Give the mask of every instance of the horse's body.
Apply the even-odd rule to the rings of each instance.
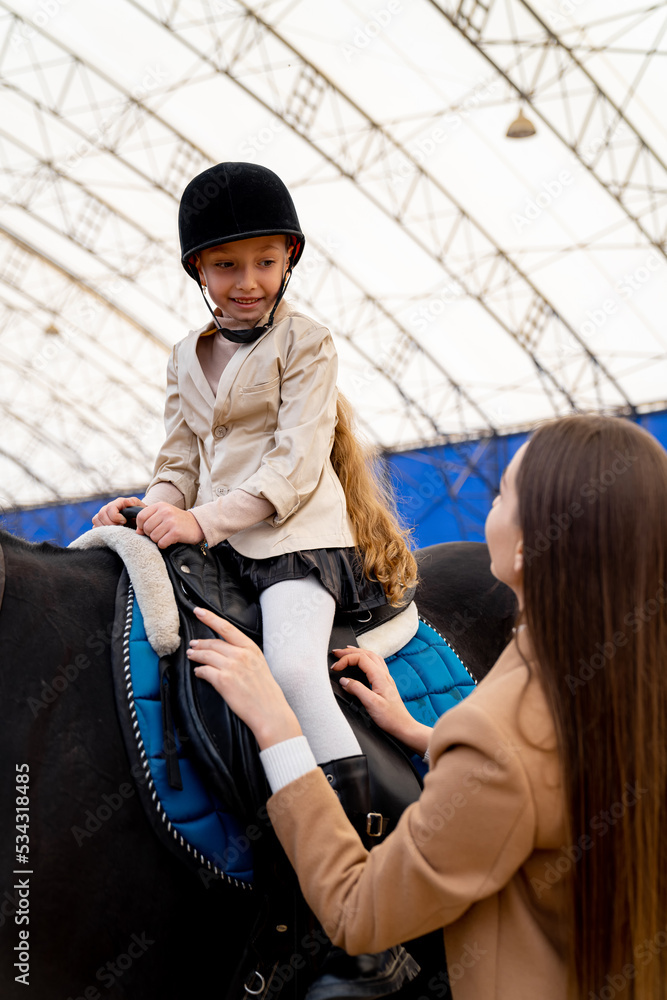
[[[260,894],[197,878],[155,840],[138,798],[117,723],[110,671],[110,648],[116,587],[121,567],[117,557],[105,550],[76,551],[28,545],[0,532],[6,567],[6,587],[0,611],[0,698],[5,718],[0,733],[0,993],[6,999],[28,995],[35,1000],[117,1000],[175,1000],[221,998],[245,943]],[[490,577],[485,546],[455,542],[419,552],[422,580],[416,600],[421,611],[448,638],[477,680],[486,673],[507,641],[513,618],[513,599]],[[15,828],[17,798],[25,786],[14,779],[29,766],[29,864],[22,863],[25,823]],[[306,953],[321,946],[316,936],[301,945]],[[19,981],[26,953],[30,954],[28,978]]]

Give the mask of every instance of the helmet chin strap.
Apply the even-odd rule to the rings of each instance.
[[[220,318],[216,315],[207,298],[202,285],[198,271],[195,270],[196,279],[207,307],[210,311],[218,331],[228,340],[235,343],[244,344],[252,343],[269,330],[273,324],[275,312],[286,291],[292,272],[292,266],[289,265],[284,275],[282,284],[273,306],[266,325],[259,326],[246,330],[231,330],[221,325]]]

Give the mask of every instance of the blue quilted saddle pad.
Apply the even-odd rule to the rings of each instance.
[[[153,801],[163,821],[178,842],[207,868],[224,873],[229,881],[247,885],[253,881],[253,861],[250,841],[241,824],[227,812],[220,801],[208,790],[194,766],[184,755],[182,745],[177,742],[177,753],[183,785],[183,790],[174,789],[169,785],[163,747],[163,733],[159,675],[159,659],[147,639],[143,618],[135,596],[129,640],[131,683],[138,724],[154,789]]]
[[[177,841],[206,867],[226,876],[229,880],[246,885],[253,882],[253,862],[251,844],[241,825],[206,787],[199,774],[178,744],[179,763],[184,790],[175,790],[169,786],[163,747],[158,658],[147,639],[142,615],[135,597],[129,639],[131,686],[140,734],[155,792],[153,798],[164,823]],[[388,659],[387,664],[404,702],[414,719],[432,727],[439,717],[473,690],[475,682],[453,650],[433,628],[421,621],[417,633],[401,651]],[[423,775],[427,768],[416,755],[412,760]]]

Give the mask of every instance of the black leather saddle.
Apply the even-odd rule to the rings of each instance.
[[[232,561],[225,558],[225,547],[204,549],[196,545],[176,544],[162,551],[178,607],[182,643],[176,652],[160,660],[161,688],[166,755],[168,760],[170,781],[177,788],[180,779],[173,735],[176,730],[187,735],[187,752],[225,806],[247,825],[264,816],[265,803],[270,794],[253,734],[209,684],[197,678],[185,652],[191,639],[218,637],[192,613],[195,606],[204,607],[229,620],[260,646],[262,639],[260,607],[250,589],[241,582]],[[346,694],[333,674],[332,684],[336,698],[369,761],[372,809],[384,818],[378,829],[379,839],[392,829],[406,806],[418,798],[422,787],[421,777],[411,762],[411,752],[377,727],[359,701]],[[356,639],[402,611],[387,604],[369,612],[337,614],[330,646],[359,645]],[[351,669],[345,672],[365,682],[365,674]]]

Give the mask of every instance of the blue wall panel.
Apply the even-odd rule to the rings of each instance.
[[[416,547],[424,547],[441,541],[456,540],[484,541],[484,522],[504,468],[527,437],[524,433],[480,441],[421,449],[417,451],[389,455],[386,460],[397,497],[400,512],[406,524],[414,525],[414,542]]]
[[[142,496],[144,491],[135,489],[120,490],[112,496],[103,496],[59,504],[55,503],[37,507],[14,509],[6,509],[0,518],[0,528],[30,541],[39,542],[45,541],[65,546],[71,541],[92,527],[91,520],[103,504],[119,495],[128,496]]]
[[[386,456],[386,464],[395,488],[401,513],[406,524],[414,525],[414,539],[416,547],[423,547],[443,541],[463,540],[484,541],[484,523],[504,469],[518,449],[529,437],[528,432],[454,445],[446,445]],[[667,410],[641,415],[638,422],[667,448]]]
[[[386,468],[395,488],[400,512],[406,524],[414,526],[414,546],[422,547],[442,541],[459,540],[483,541],[485,519],[496,491],[503,470],[529,434],[523,433],[386,455]],[[70,503],[46,505],[42,507],[6,510],[0,520],[0,528],[32,541],[50,541],[63,546],[89,528],[92,515],[111,497],[103,496]],[[641,415],[639,422],[667,448],[667,410]],[[142,489],[134,487],[114,495],[142,495]]]

